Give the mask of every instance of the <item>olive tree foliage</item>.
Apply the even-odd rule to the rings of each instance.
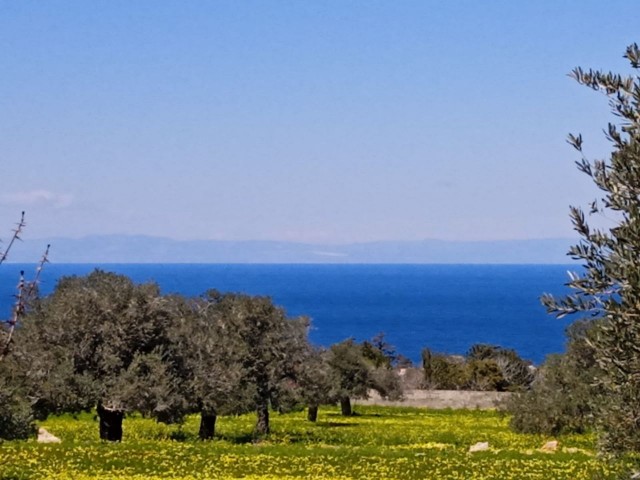
[[[340,402],[342,415],[347,416],[352,415],[351,398],[367,398],[370,390],[375,390],[384,398],[398,399],[402,397],[402,389],[397,374],[393,369],[390,361],[385,355],[386,351],[375,346],[374,342],[357,343],[354,339],[350,338],[331,346],[327,358],[331,388],[331,397]]]
[[[36,412],[42,417],[50,413],[85,410],[96,407],[100,421],[100,437],[107,440],[118,441],[122,439],[122,420],[125,413],[134,410],[163,421],[179,420],[185,410],[185,402],[179,378],[169,352],[169,332],[173,319],[171,310],[155,284],[137,285],[124,276],[97,270],[84,277],[71,276],[60,279],[53,293],[37,302],[22,322],[22,327],[16,331],[16,343],[15,356],[27,371],[31,386],[30,392]]]
[[[201,413],[200,438],[207,439],[214,437],[217,415],[257,411],[256,435],[269,433],[269,410],[280,403],[301,384],[306,363],[312,350],[307,339],[308,321],[304,317],[291,319],[268,298],[234,294],[221,295],[213,290],[198,298],[161,295],[156,284],[137,285],[124,276],[97,270],[84,277],[71,276],[60,279],[53,293],[36,301],[16,331],[12,359],[25,375],[21,396],[29,398],[37,415],[98,409],[100,438],[115,441],[122,440],[122,419],[127,412],[135,411],[164,422],[179,422],[186,413]]]
[[[310,347],[307,351],[302,370],[296,383],[297,388],[292,391],[297,392],[298,402],[308,406],[307,419],[312,422],[317,421],[319,406],[323,405],[336,404],[336,399],[332,391],[332,381],[331,370],[328,362],[329,352],[328,350],[316,347]]]
[[[327,372],[322,352],[312,347],[307,339],[309,322],[305,317],[290,318],[267,297],[256,297],[231,293],[223,295],[213,289],[197,299],[182,300],[181,314],[176,315],[178,334],[171,341],[184,360],[185,389],[192,410],[201,413],[200,439],[211,439],[214,435],[217,415],[239,414],[254,410],[258,416],[254,432],[257,437],[268,433],[270,428],[269,410],[287,411],[306,403],[317,416],[317,406],[326,402],[328,389]]]
[[[244,348],[238,336],[229,332],[229,327],[222,314],[225,298],[214,289],[197,298],[186,298],[177,295],[169,298],[173,308],[174,320],[171,330],[171,348],[174,358],[179,359],[179,374],[182,380],[183,393],[188,401],[188,410],[201,415],[199,437],[203,440],[213,439],[218,415],[245,413],[252,410],[253,390],[248,381],[242,355]]]
[[[33,422],[33,417],[30,404],[27,400],[25,394],[26,388],[23,372],[19,370],[13,359],[10,356],[0,363],[0,440],[26,439],[35,433],[35,428]]]
[[[222,337],[231,345],[233,352],[232,360],[240,366],[239,379],[239,398],[249,398],[248,408],[257,412],[257,420],[254,432],[257,437],[269,433],[270,427],[269,411],[271,406],[277,406],[277,399],[282,396],[283,389],[294,386],[302,371],[309,347],[307,336],[309,321],[306,317],[288,318],[282,308],[275,306],[270,298],[237,294],[227,294],[218,299],[215,314]],[[235,410],[244,411],[248,407],[242,401],[236,404]]]
[[[346,416],[352,415],[351,398],[366,398],[371,380],[370,369],[369,364],[363,355],[361,346],[357,343],[351,338],[331,346],[328,361],[331,372],[332,394],[340,403],[342,414]]]
[[[602,193],[591,205],[590,213],[601,213],[615,221],[615,225],[608,229],[591,228],[582,209],[571,206],[570,213],[573,224],[582,239],[568,252],[573,258],[582,262],[582,273],[571,274],[568,284],[573,290],[572,294],[563,298],[555,298],[547,294],[543,300],[549,311],[559,316],[581,313],[598,320],[593,337],[589,339],[598,368],[594,379],[606,397],[606,401],[600,402],[597,416],[603,449],[640,451],[640,257],[638,253],[640,249],[640,77],[636,74],[625,76],[617,74],[576,68],[571,74],[579,83],[605,94],[617,119],[616,123],[609,123],[605,133],[612,146],[612,151],[608,159],[590,160],[585,156],[582,136],[569,135],[569,141],[583,157],[577,162],[579,170],[589,176]],[[625,56],[635,71],[640,67],[640,49],[636,43],[627,48]]]

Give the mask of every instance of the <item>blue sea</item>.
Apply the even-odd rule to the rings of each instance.
[[[464,354],[473,343],[489,343],[515,349],[524,358],[540,363],[547,354],[564,351],[564,330],[570,321],[556,319],[546,313],[539,301],[541,293],[566,294],[567,270],[577,270],[577,265],[307,265],[239,264],[109,264],[103,265],[67,264],[50,264],[45,267],[41,284],[41,293],[46,294],[52,291],[58,278],[65,275],[83,275],[97,268],[127,275],[137,282],[155,281],[159,284],[163,292],[198,295],[209,289],[269,296],[292,316],[305,315],[312,319],[311,341],[326,346],[349,337],[364,341],[382,331],[398,352],[417,362],[424,347],[440,352]],[[21,269],[25,269],[28,279],[34,269],[33,265],[3,264],[0,268],[0,317],[9,317],[16,282]]]

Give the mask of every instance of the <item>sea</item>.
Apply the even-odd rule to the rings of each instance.
[[[451,354],[464,354],[475,343],[486,343],[514,349],[524,358],[538,364],[549,354],[565,350],[565,329],[572,319],[560,320],[546,313],[538,298],[544,293],[562,295],[567,293],[568,271],[577,270],[577,265],[479,265],[421,264],[417,265],[367,264],[355,265],[293,264],[47,264],[41,276],[40,289],[42,295],[50,294],[60,276],[84,275],[97,268],[129,276],[136,282],[156,282],[164,293],[178,293],[194,297],[210,289],[268,296],[291,316],[308,316],[311,320],[310,340],[317,345],[327,346],[351,337],[360,342],[382,333],[395,350],[415,362],[419,362],[422,349]],[[0,268],[0,318],[9,318],[20,271],[24,270],[27,279],[33,278],[34,265],[4,263]]]

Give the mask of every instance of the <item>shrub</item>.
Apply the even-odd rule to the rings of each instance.
[[[464,358],[431,352],[429,349],[424,349],[422,353],[425,387],[431,389],[457,390],[466,388],[469,381],[469,373],[464,362]]]
[[[533,378],[531,370],[531,363],[522,359],[515,350],[486,344],[476,344],[471,347],[467,355],[468,368],[471,379],[469,388],[476,390],[517,391],[529,388]]]
[[[594,359],[593,350],[588,339],[592,334],[594,325],[587,322],[577,322],[568,329],[569,343],[566,354],[549,356],[538,372],[530,390],[512,396],[505,405],[505,410],[512,414],[511,427],[516,431],[523,433],[537,433],[555,435],[561,433],[582,432],[593,425],[593,413],[600,397],[598,388],[592,385],[594,372],[597,367]]]
[[[520,393],[513,396],[507,401],[506,409],[512,414],[511,427],[516,431],[522,433],[536,433],[554,435],[573,432],[582,433],[589,425],[590,403],[588,389],[578,388],[568,369],[566,355],[555,355],[549,357],[540,372],[540,376],[533,385],[530,391]]]
[[[504,391],[508,385],[497,362],[492,359],[471,360],[465,365],[469,376],[468,388],[471,390],[490,391]]]
[[[472,346],[465,357],[435,353],[428,349],[422,351],[424,378],[424,387],[431,389],[475,390],[488,391],[518,391],[528,388],[533,379],[530,362],[521,359],[515,351],[497,346],[482,344],[477,344]]]

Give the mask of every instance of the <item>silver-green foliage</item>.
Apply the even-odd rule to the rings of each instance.
[[[84,410],[100,405],[112,410],[127,412],[135,410],[165,420],[174,420],[180,417],[183,407],[179,380],[174,374],[168,361],[169,331],[173,320],[172,313],[155,284],[136,285],[124,276],[97,270],[84,277],[63,277],[52,294],[40,300],[26,317],[16,336],[15,357],[29,372],[32,387],[30,395],[35,401],[36,412],[42,414]]]
[[[575,292],[561,299],[545,294],[543,301],[549,311],[559,316],[580,313],[598,320],[597,328],[590,340],[598,367],[594,381],[602,390],[605,400],[599,403],[597,417],[601,432],[601,442],[604,449],[640,451],[640,76],[634,74],[627,76],[577,68],[571,74],[578,82],[606,95],[617,121],[608,125],[605,133],[612,146],[612,151],[608,159],[590,160],[584,156],[582,136],[569,135],[569,141],[583,156],[577,163],[579,170],[588,175],[602,193],[590,206],[590,214],[599,213],[615,221],[615,226],[608,229],[590,228],[582,208],[571,207],[571,216],[575,229],[582,238],[569,252],[573,258],[582,262],[583,270],[581,274],[571,274],[568,284]],[[635,72],[640,68],[640,49],[636,43],[627,48],[625,55]]]

